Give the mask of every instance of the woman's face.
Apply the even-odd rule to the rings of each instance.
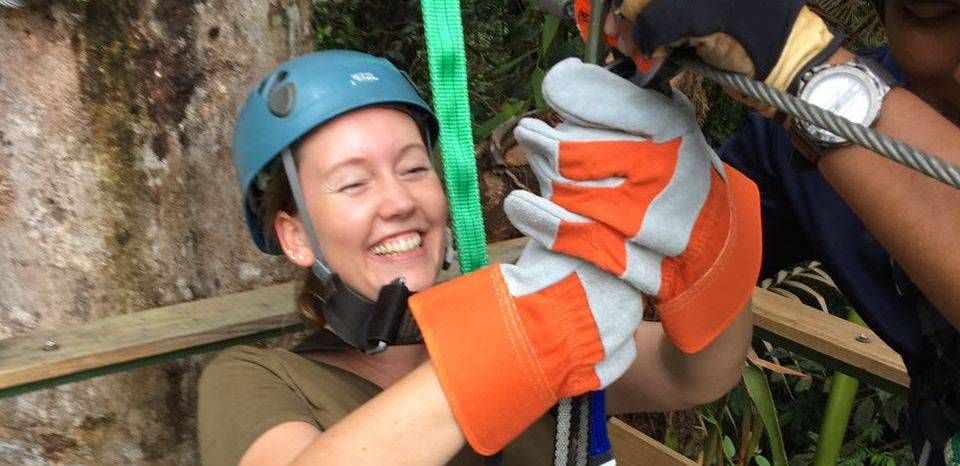
[[[383,108],[368,108],[350,112],[326,124],[306,137],[297,154],[301,181],[306,203],[326,262],[348,286],[369,299],[375,300],[381,287],[402,276],[411,291],[423,290],[433,284],[444,258],[445,227],[448,214],[446,199],[418,127],[411,117],[399,110]],[[315,260],[300,220],[281,213],[277,218],[277,232],[288,258],[302,267],[311,266]]]

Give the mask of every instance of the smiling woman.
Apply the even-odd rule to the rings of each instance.
[[[566,126],[570,136],[620,140],[629,152],[613,152],[603,143],[580,144],[573,153],[551,154],[548,147],[569,145],[537,120],[525,120],[520,126],[538,126],[553,139],[529,131],[517,139],[538,159],[551,160],[568,175],[607,178],[629,156],[640,166],[660,166],[632,179],[629,204],[601,189],[597,198],[563,207],[573,186],[557,186],[552,197],[515,192],[505,200],[504,211],[512,223],[532,237],[516,264],[497,264],[439,284],[434,284],[448,254],[446,197],[430,159],[437,128],[435,116],[405,76],[385,60],[356,52],[328,51],[304,55],[281,65],[249,96],[235,127],[234,156],[251,234],[259,248],[309,270],[299,305],[316,331],[291,350],[238,347],[223,352],[205,368],[199,384],[198,435],[205,465],[373,464],[480,464],[483,456],[502,452],[506,464],[547,464],[552,460],[553,424],[548,412],[560,399],[610,387],[609,413],[643,410],[672,410],[718,398],[738,381],[751,329],[746,307],[759,265],[758,223],[755,187],[731,170],[721,177],[714,153],[704,144],[686,102],[642,90],[593,65],[564,61],[544,78],[545,95],[559,110],[564,102],[587,102],[591,93],[582,76],[617,81],[605,97],[611,102],[629,101],[638,110],[627,125],[600,130]],[[640,323],[645,299],[658,300],[664,323]],[[565,171],[579,157],[602,169],[588,174]],[[543,187],[561,175],[543,166],[536,173]],[[607,121],[577,108],[570,121]],[[645,194],[662,190],[667,201],[650,204]],[[654,225],[639,235],[646,244],[632,242],[640,223]],[[689,143],[656,144],[651,141],[676,138]],[[562,99],[561,89],[582,89]]]
[[[352,452],[358,443],[378,438],[365,413],[374,410],[390,424],[379,428],[395,439],[373,450],[380,462],[411,442],[394,434],[399,425],[423,419],[408,412],[414,405],[436,421],[437,412],[447,420],[409,429],[414,438],[432,438],[438,443],[428,454],[456,464],[477,464],[481,457],[466,448],[434,377],[425,372],[427,355],[421,339],[406,309],[406,295],[432,286],[447,257],[447,203],[440,180],[432,165],[431,150],[438,129],[433,114],[406,77],[385,60],[354,52],[330,51],[303,56],[280,66],[249,96],[236,128],[234,147],[250,231],[256,244],[264,252],[283,255],[294,264],[309,269],[298,302],[302,314],[318,331],[292,350],[239,347],[224,352],[204,370],[199,389],[199,437],[204,464],[290,464],[325,433],[311,457],[340,458],[338,451]],[[508,450],[509,457],[525,465],[549,460],[550,424],[540,421]],[[398,314],[388,348],[365,346],[372,322],[390,303]],[[393,416],[372,399],[420,366],[406,386],[416,389],[386,402],[404,412]],[[351,432],[351,422],[367,426],[364,434],[346,442],[336,439],[337,432]],[[383,289],[402,290],[398,295],[383,299]],[[290,155],[290,165],[282,161],[284,152]]]

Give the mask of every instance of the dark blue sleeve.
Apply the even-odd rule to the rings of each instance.
[[[750,114],[740,131],[720,149],[719,154],[724,162],[743,173],[757,184],[761,199],[761,209],[764,244],[761,278],[767,278],[784,268],[815,256],[791,206],[775,166],[775,161],[790,157],[793,149],[785,130],[756,114]]]
[[[721,158],[732,167],[741,171],[756,183],[760,192],[763,235],[763,256],[761,278],[770,277],[779,270],[804,260],[816,259],[822,261],[838,286],[874,331],[903,356],[909,366],[924,349],[913,299],[899,292],[894,280],[890,255],[873,237],[853,211],[817,170],[796,169],[793,162],[794,152],[786,129],[753,113],[736,136],[720,150]]]

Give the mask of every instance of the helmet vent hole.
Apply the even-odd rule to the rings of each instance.
[[[287,83],[282,83],[278,80],[271,85],[268,98],[268,107],[271,113],[278,117],[282,118],[288,116],[293,110],[296,98],[296,90],[293,82]]]
[[[258,95],[262,95],[267,82],[267,79],[263,79],[265,80],[262,80],[258,87],[256,92],[257,92]]]
[[[281,82],[285,80],[287,78],[288,74],[288,72],[284,70],[279,72],[276,80],[278,81],[276,82]]]

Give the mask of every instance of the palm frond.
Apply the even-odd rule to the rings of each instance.
[[[846,34],[849,45],[853,48],[876,46],[885,43],[886,38],[881,19],[873,4],[870,0],[809,0],[808,5],[819,14],[832,26],[843,30]]]
[[[847,311],[850,306],[831,277],[819,261],[807,261],[777,272],[774,276],[761,281],[760,287],[805,304],[821,311],[836,314],[841,314]]]

